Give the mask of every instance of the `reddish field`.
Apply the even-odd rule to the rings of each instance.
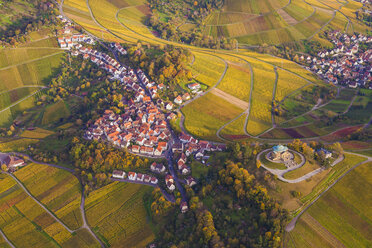
[[[299,133],[294,129],[288,128],[290,129],[282,129],[283,131],[291,137],[294,138],[303,138],[304,136]]]
[[[342,147],[346,150],[354,150],[363,149],[367,149],[372,147],[372,144],[367,142],[359,141],[352,140],[354,141],[349,141],[341,143]]]
[[[300,127],[295,128],[296,132],[297,132],[304,136],[305,137],[316,137],[320,135],[316,133],[311,129],[307,126],[302,126]]]
[[[150,7],[149,9],[148,5],[142,5],[135,7],[145,15],[149,15],[151,12]]]
[[[332,134],[326,136],[322,138],[323,140],[328,142],[335,141],[336,141],[340,139],[347,136],[348,135],[353,133],[363,126],[364,125],[359,125],[357,126],[349,127],[339,130]]]

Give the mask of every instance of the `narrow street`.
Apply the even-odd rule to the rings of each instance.
[[[168,149],[165,153],[165,156],[167,160],[170,174],[171,174],[175,181],[176,186],[179,190],[181,194],[182,200],[183,201],[187,202],[187,196],[185,190],[180,181],[177,175],[177,172],[173,165],[173,158],[174,160],[172,149],[173,144],[178,143],[180,142],[177,136],[173,131],[170,126],[168,122],[167,123],[168,129],[170,130],[171,134],[171,138],[169,142],[168,143]],[[138,81],[143,89],[145,90],[146,95],[150,97],[151,101],[153,101],[152,97],[148,90],[137,73],[136,69],[134,69],[135,73],[137,77]],[[116,51],[109,46],[109,49],[113,54],[115,58],[120,64],[121,65],[127,67],[126,65],[121,62],[119,57]],[[171,197],[164,189],[161,189],[163,194],[168,200],[172,198]],[[134,182],[129,180],[128,182]],[[173,200],[169,200],[173,202],[175,201]]]

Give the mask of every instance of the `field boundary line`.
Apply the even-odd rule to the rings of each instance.
[[[345,245],[336,237],[326,228],[313,217],[308,213],[304,213],[303,216],[303,221],[308,225],[317,233],[327,242],[332,246],[335,247],[343,247],[345,248]],[[316,228],[312,228],[313,225]],[[319,230],[319,229],[323,230],[323,232]]]
[[[0,71],[10,69],[13,67],[16,67],[20,65],[26,64],[40,60],[50,57],[60,54],[64,53],[64,50],[63,52],[61,51],[62,52],[58,52],[51,54],[47,55],[34,59],[30,60],[15,64],[9,66],[3,67],[0,68]]]
[[[1,90],[0,95],[6,93],[10,92],[11,91],[23,88],[42,88],[46,86],[38,85],[25,85],[23,86],[22,86],[14,88],[7,90],[2,91]]]
[[[101,246],[103,248],[106,246],[103,243],[91,229],[87,222],[85,214],[85,208],[84,210],[85,200],[84,189],[83,185],[81,181],[74,173],[74,169],[65,167],[63,166],[52,164],[41,162],[36,161],[28,155],[23,153],[13,152],[9,153],[17,156],[21,156],[25,157],[33,163],[38,164],[45,165],[70,172],[72,175],[76,177],[80,184],[82,192],[81,193],[80,213],[81,213],[83,221],[83,223],[81,227],[75,230],[74,231],[74,232],[79,230],[83,228],[87,229],[88,231],[93,237]]]

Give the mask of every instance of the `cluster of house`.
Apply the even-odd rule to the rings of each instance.
[[[210,157],[205,155],[206,152],[222,151],[226,149],[226,145],[224,144],[212,144],[211,142],[202,140],[198,140],[193,137],[190,135],[183,133],[182,132],[179,136],[180,143],[175,143],[172,147],[172,151],[175,152],[182,153],[184,152],[187,157],[193,154],[194,154],[195,159],[200,160],[204,163]]]
[[[79,42],[84,42],[90,44],[94,44],[94,40],[89,36],[82,34],[74,34],[70,36],[68,36],[58,37],[58,43],[61,48],[70,49],[77,46],[77,48],[80,48]]]
[[[183,152],[177,162],[177,166],[179,171],[182,175],[186,175],[190,173],[191,171],[190,167],[186,165],[187,158],[185,154]]]
[[[123,55],[126,55],[127,53],[127,51],[119,44],[121,43],[111,43],[111,47],[115,49],[120,53]]]
[[[336,45],[334,49],[321,51],[315,57],[307,56],[301,56],[300,61],[306,64],[308,70],[310,70],[317,74],[328,82],[347,86],[351,88],[363,87],[372,89],[372,49],[367,49],[364,51],[360,49],[362,43],[371,44],[372,42],[372,37],[368,37],[362,34],[349,36],[338,31],[329,31],[328,36],[329,40]]]
[[[0,167],[2,170],[5,165],[6,169],[6,170],[11,172],[12,171],[16,170],[17,167],[24,166],[25,164],[24,160],[20,159],[20,158],[3,153],[0,153]]]
[[[143,182],[152,184],[156,185],[158,183],[158,179],[156,177],[145,174],[132,172],[128,172],[128,174],[127,179],[131,181]],[[124,171],[118,170],[114,170],[111,177],[119,179],[124,179],[126,178],[126,174]]]
[[[191,97],[189,93],[186,92],[186,93],[181,96],[182,95],[179,95],[174,99],[174,103],[178,105],[181,105],[183,102],[184,101],[190,100]],[[202,92],[200,91],[199,91],[201,87],[200,84],[196,83],[191,83],[190,85],[189,83],[187,87],[191,90],[193,94],[198,94]],[[167,103],[169,104],[165,107],[169,110],[171,110],[173,106],[173,104],[171,103]]]
[[[168,128],[165,119],[165,115],[161,113],[155,104],[149,100],[145,102],[138,102],[136,103],[130,100],[124,110],[124,114],[116,114],[110,110],[106,110],[103,116],[97,119],[93,125],[86,130],[85,137],[91,139],[100,140],[98,139],[106,140],[116,146],[122,148],[127,148],[134,153],[150,156],[161,156],[166,151],[171,134]]]
[[[79,42],[84,42],[90,44],[95,44],[94,39],[91,37],[87,35],[81,34],[72,34],[74,30],[73,24],[68,20],[61,15],[60,15],[56,18],[60,19],[64,26],[61,30],[58,30],[58,34],[64,36],[58,38],[58,43],[60,47],[66,49],[70,49],[77,45],[78,45]]]
[[[175,186],[175,182],[173,176],[169,174],[168,173],[165,177],[165,182],[167,187],[170,191],[174,191],[176,187]]]

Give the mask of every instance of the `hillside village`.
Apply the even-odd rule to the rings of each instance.
[[[320,51],[315,57],[301,55],[300,61],[307,66],[306,68],[317,74],[326,81],[330,83],[346,86],[353,88],[362,87],[372,89],[372,49],[368,48],[372,42],[372,37],[361,34],[352,36],[336,31],[330,31],[327,35],[329,40],[334,44],[335,48],[333,49]],[[362,45],[366,46],[368,49],[361,49]]]
[[[118,62],[119,61],[102,52],[82,46],[79,42],[85,42],[83,38],[71,40],[72,45],[67,47],[73,56],[81,55],[85,60],[89,60],[109,74],[109,80],[120,82],[124,90],[132,93],[133,98],[128,99],[124,97],[121,101],[123,106],[122,113],[116,113],[112,110],[108,109],[86,129],[84,136],[85,139],[107,142],[119,149],[126,149],[133,154],[153,158],[166,158],[172,160],[173,154],[179,154],[176,160],[176,170],[169,168],[169,173],[163,164],[152,163],[150,170],[154,173],[165,174],[165,186],[169,192],[174,192],[177,184],[176,180],[191,187],[196,184],[196,180],[190,176],[191,169],[187,162],[187,157],[194,156],[194,158],[205,164],[209,157],[207,152],[222,151],[227,147],[223,144],[213,144],[207,141],[200,141],[187,134],[182,133],[177,137],[169,127],[169,120],[175,118],[176,114],[172,112],[174,106],[172,102],[165,102],[158,97],[158,92],[164,89],[164,84],[157,84],[149,80],[141,69],[135,70]],[[140,173],[115,170],[112,175],[112,179],[157,186],[159,180],[154,176]],[[127,54],[126,50],[118,43],[111,43],[113,53]],[[185,100],[189,100],[191,95],[187,94],[176,97],[174,103],[180,105]],[[185,195],[180,207],[181,211],[185,212],[188,208]],[[200,84],[194,83],[188,86],[190,90],[196,91],[200,89]],[[178,174],[186,179],[178,179]],[[169,167],[173,166],[168,162]]]

